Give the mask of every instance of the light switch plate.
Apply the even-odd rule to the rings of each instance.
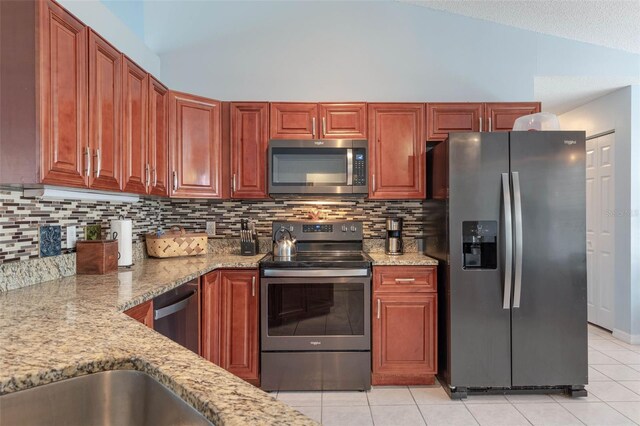
[[[215,236],[216,234],[216,226],[215,222],[211,221],[207,221],[206,224],[206,233],[210,236]]]
[[[66,229],[66,247],[67,249],[71,249],[75,248],[76,244],[77,238],[76,226],[67,226]]]

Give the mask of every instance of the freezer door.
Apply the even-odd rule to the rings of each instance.
[[[587,383],[587,328],[586,273],[585,132],[510,132],[511,165],[514,206],[514,294],[512,314],[512,386],[580,385]]]
[[[502,174],[509,174],[508,133],[456,133],[449,136],[449,219],[450,275],[446,291],[449,343],[447,365],[450,386],[482,387],[507,387],[511,385],[510,324],[510,309],[503,307],[504,290],[505,252],[502,189]]]

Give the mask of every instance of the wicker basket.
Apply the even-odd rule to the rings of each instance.
[[[148,255],[152,257],[162,258],[206,254],[208,250],[207,237],[207,233],[187,233],[183,227],[179,226],[173,226],[170,231],[158,237],[155,233],[150,233],[146,234],[146,244]]]

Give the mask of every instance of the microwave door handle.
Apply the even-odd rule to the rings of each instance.
[[[353,184],[353,150],[351,149],[347,149],[347,185],[350,186]]]

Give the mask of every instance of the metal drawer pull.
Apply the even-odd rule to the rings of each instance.
[[[381,316],[381,302],[379,298],[377,300],[377,319],[380,320]]]
[[[323,136],[326,136],[326,117],[322,117],[322,130]]]
[[[256,278],[254,275],[252,278],[252,297],[255,297],[256,279]]]
[[[176,170],[172,172],[173,180],[173,190],[176,191],[177,191],[178,187],[178,183]]]
[[[197,292],[195,289],[190,295],[179,301],[171,305],[155,310],[154,311],[154,319],[157,320],[166,317],[182,310],[186,308],[191,298],[195,296]]]
[[[403,282],[415,282],[415,278],[396,278],[395,281],[400,283]]]
[[[315,139],[316,133],[316,118],[314,117],[312,117],[312,138]]]
[[[481,132],[484,130],[482,129],[483,125],[482,127],[483,122],[482,121],[482,117],[479,117],[479,131]]]

